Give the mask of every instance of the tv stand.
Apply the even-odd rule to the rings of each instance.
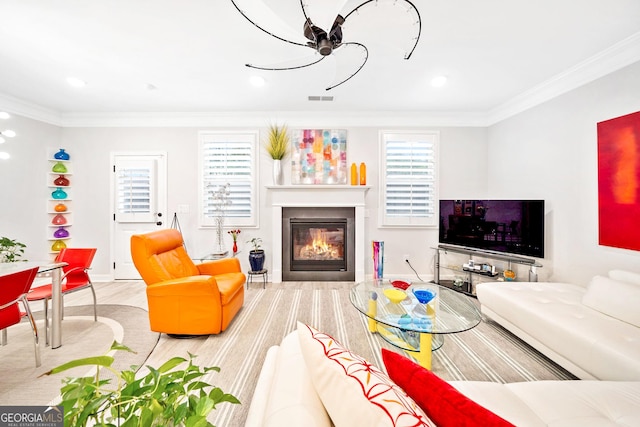
[[[537,268],[543,266],[534,259],[521,256],[494,252],[452,245],[440,244],[435,249],[435,259],[434,282],[440,285],[452,288],[468,295],[475,296],[475,286],[478,281],[497,280],[504,280],[504,272],[508,270],[516,272],[516,280],[523,280],[518,277],[522,274],[526,274],[527,281],[533,282],[537,281]],[[441,278],[441,270],[446,270],[455,276],[454,280]],[[477,269],[475,266],[483,264],[493,266],[495,271],[489,269]],[[452,262],[443,263],[443,257],[454,253]],[[516,271],[518,266],[529,267],[527,272]],[[467,261],[474,261],[474,266],[469,266]],[[466,261],[459,255],[467,255]]]

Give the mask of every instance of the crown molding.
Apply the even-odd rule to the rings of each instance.
[[[640,61],[640,31],[567,70],[488,111],[476,112],[398,111],[358,111],[344,112],[311,110],[301,111],[243,111],[221,112],[169,112],[63,113],[8,95],[0,94],[0,109],[29,118],[62,127],[230,127],[265,126],[274,121],[286,121],[290,126],[340,127],[373,127],[386,126],[409,127],[488,127],[634,63]]]
[[[12,96],[0,93],[0,111],[6,111],[18,115],[57,126],[62,126],[62,119],[60,113],[56,111],[38,105]]]
[[[640,61],[640,31],[603,51],[574,66],[544,82],[526,91],[497,107],[487,112],[487,126],[490,126],[561,95],[634,63]]]
[[[61,125],[65,127],[227,127],[264,127],[275,121],[285,122],[291,127],[313,126],[326,128],[345,127],[397,126],[402,127],[423,126],[454,127],[484,127],[486,123],[485,114],[408,111],[349,111],[345,112],[327,111],[310,111],[254,111],[232,112],[210,112],[142,113],[120,113],[98,114],[79,113],[75,114],[63,114]]]

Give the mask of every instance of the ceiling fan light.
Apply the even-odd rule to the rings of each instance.
[[[68,77],[66,80],[68,84],[74,87],[79,88],[86,86],[86,82],[78,78],[74,77]]]
[[[317,45],[317,50],[321,55],[326,56],[331,54],[333,49],[333,45],[330,40],[326,39],[320,39]]]
[[[448,80],[446,76],[444,76],[440,75],[442,76],[437,76],[432,79],[431,82],[431,86],[437,88],[445,86]]]
[[[266,83],[264,78],[261,76],[251,76],[250,79],[250,83],[255,87],[263,87],[265,84]]]

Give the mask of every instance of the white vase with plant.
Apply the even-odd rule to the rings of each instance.
[[[268,137],[265,146],[267,152],[273,160],[273,171],[274,185],[283,185],[283,178],[282,161],[286,158],[289,153],[290,147],[290,138],[288,130],[285,124],[281,126],[275,125],[271,125],[269,128]]]

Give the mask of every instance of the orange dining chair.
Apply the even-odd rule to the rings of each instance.
[[[35,320],[29,306],[26,296],[31,286],[38,271],[38,266],[30,269],[0,277],[0,328],[2,331],[2,345],[5,345],[7,341],[7,332],[6,328],[19,323],[25,313],[21,312],[18,302],[22,302],[23,306],[32,328],[34,339],[34,347],[35,351],[36,367],[40,367],[41,363],[38,332]]]
[[[89,276],[88,272],[96,252],[97,248],[63,248],[56,258],[55,262],[65,262],[69,265],[63,267],[63,273],[61,277],[61,291],[63,295],[84,289],[89,288],[93,294],[94,316],[94,320],[97,321],[97,303],[95,291]],[[44,300],[45,334],[46,345],[49,345],[49,326],[48,303],[52,296],[52,284],[45,285],[33,288],[27,295],[27,300],[31,301]]]

